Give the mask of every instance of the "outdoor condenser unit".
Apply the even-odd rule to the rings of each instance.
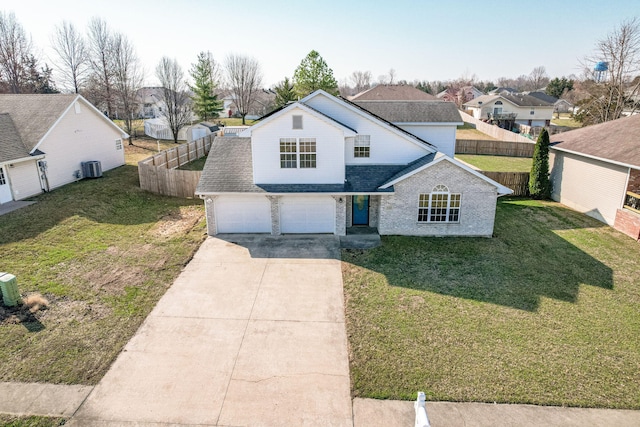
[[[90,161],[81,163],[82,167],[83,176],[86,178],[97,178],[102,177],[102,170],[100,161]]]
[[[21,299],[18,289],[17,281],[16,277],[12,274],[0,272],[0,286],[4,303],[4,305],[9,306],[16,306]]]

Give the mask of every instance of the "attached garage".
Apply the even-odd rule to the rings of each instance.
[[[217,233],[271,233],[271,202],[264,196],[220,196],[215,199],[215,213]]]
[[[280,199],[280,221],[282,233],[335,233],[335,217],[336,213],[335,200],[330,196],[304,197],[287,196]]]

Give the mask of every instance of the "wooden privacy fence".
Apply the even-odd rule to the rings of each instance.
[[[499,155],[517,157],[533,157],[533,155],[535,144],[532,142],[513,142],[489,140],[474,140],[458,139],[456,142],[455,154]]]
[[[491,179],[513,190],[514,191],[513,196],[528,196],[529,194],[528,186],[530,173],[526,172],[496,172],[478,171],[481,173]]]
[[[212,134],[191,142],[183,144],[161,152],[143,160],[138,163],[140,187],[144,190],[159,194],[176,197],[190,198],[194,196],[195,190],[201,175],[201,171],[178,170],[177,168],[207,155],[215,136]]]

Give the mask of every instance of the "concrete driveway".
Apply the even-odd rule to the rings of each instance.
[[[208,238],[129,343],[110,369],[71,420],[70,425],[134,425],[277,426],[352,426],[347,341],[344,320],[343,295],[338,238],[334,236],[228,236],[224,239]]]

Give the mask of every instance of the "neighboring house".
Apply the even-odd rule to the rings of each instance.
[[[418,89],[410,85],[400,84],[402,85],[380,84],[373,87],[348,98],[350,101],[366,101],[383,100],[387,101],[391,100],[414,101],[435,101],[439,99],[432,95]]]
[[[568,101],[564,99],[558,99],[554,104],[554,111],[557,113],[572,113],[572,115],[575,111],[575,105]]]
[[[0,203],[27,198],[56,188],[82,178],[82,162],[100,161],[102,170],[108,170],[125,164],[124,156],[123,140],[129,136],[80,95],[54,94],[30,94],[24,95],[2,94],[0,98]]]
[[[638,240],[640,232],[640,165],[640,114],[558,134],[551,136],[550,162],[553,199],[606,223]]]
[[[348,226],[375,226],[380,234],[421,235],[492,236],[497,198],[512,191],[452,158],[438,152],[434,146],[386,121],[347,101],[318,90],[297,102],[291,103],[267,116],[236,137],[219,137],[214,140],[195,193],[205,201],[208,232],[211,236],[220,233],[326,233],[344,235]]]
[[[163,117],[152,119],[148,119],[144,120],[144,134],[153,138],[163,140],[172,140],[174,139],[172,131],[166,118]],[[190,125],[186,125],[179,129],[177,139],[182,141],[188,138],[187,132]]]
[[[461,104],[472,100],[478,97],[483,95],[483,92],[473,86],[466,86],[459,88],[455,88],[451,87],[444,90],[436,95],[438,99],[449,102],[459,103]]]
[[[275,92],[270,89],[262,89],[258,91],[246,117],[247,120],[255,120],[273,111],[275,103]],[[223,100],[223,109],[219,114],[220,117],[240,117],[235,102],[235,95],[232,93],[223,93],[218,97]]]
[[[459,113],[455,104],[441,101],[371,101],[353,100],[355,104],[391,123],[432,144],[441,152],[454,158],[456,139],[456,130],[458,125],[464,125]]]
[[[493,95],[495,95],[505,93],[510,94],[514,94],[518,92],[519,91],[515,89],[510,87],[498,87],[488,92],[488,94]]]
[[[161,87],[145,87],[138,90],[136,94],[136,101],[138,105],[138,117],[145,119],[149,119],[161,117],[162,113],[163,104],[162,100],[164,95],[163,94],[164,89]]]
[[[497,122],[504,121],[509,121],[519,124],[531,126],[549,126],[554,112],[554,105],[529,95],[521,94],[509,94],[502,92],[501,94],[493,95],[484,95],[464,104],[465,108],[470,111],[472,116],[477,119]]]

